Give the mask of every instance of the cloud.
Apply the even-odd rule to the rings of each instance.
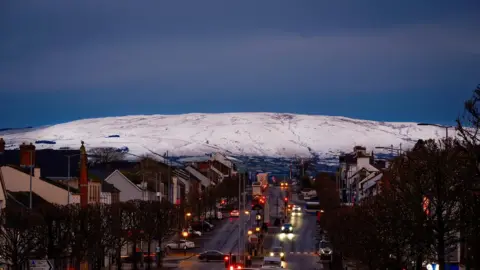
[[[30,6],[11,6],[5,19],[10,27],[0,28],[7,38],[1,45],[0,84],[0,92],[22,91],[33,92],[97,91],[120,92],[133,89],[154,92],[176,89],[177,94],[206,90],[219,93],[240,90],[255,92],[259,90],[275,93],[296,91],[333,93],[340,91],[365,91],[372,92],[427,88],[436,83],[446,83],[453,77],[457,80],[470,80],[475,75],[472,69],[480,61],[480,24],[466,4],[455,6],[460,17],[452,17],[452,6],[446,1],[437,1],[435,9],[428,5],[387,5],[377,1],[340,1],[332,6],[323,1],[306,1],[302,6],[281,0],[277,1],[230,3],[224,1],[156,2],[150,6],[121,1],[117,3],[84,1],[80,3],[60,4],[56,1],[36,2]]]

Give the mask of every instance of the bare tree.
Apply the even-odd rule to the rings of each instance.
[[[163,242],[169,234],[170,231],[173,226],[173,222],[172,215],[174,212],[173,205],[166,201],[160,202],[153,202],[154,209],[154,213],[152,221],[156,226],[155,233],[155,238],[157,241],[157,245],[160,249],[160,257],[157,262],[157,269],[161,269],[162,265],[162,260],[164,256],[163,247]]]
[[[93,269],[101,269],[104,265],[104,260],[108,251],[111,247],[112,238],[111,229],[111,224],[108,218],[110,213],[110,205],[102,204],[91,204],[87,209],[88,213],[87,218],[88,228],[89,234],[87,240],[89,253],[88,254],[90,264]]]
[[[70,263],[76,267],[74,268],[79,268],[82,263],[86,261],[89,250],[89,240],[94,234],[92,228],[89,224],[89,220],[88,216],[90,212],[88,208],[83,208],[78,204],[76,204],[67,206],[70,214],[69,220],[71,233],[71,244]]]
[[[480,218],[480,211],[478,210],[480,205],[480,147],[479,142],[480,120],[480,84],[474,89],[472,97],[464,103],[464,112],[463,117],[457,119],[457,133],[460,138],[457,142],[458,147],[462,149],[469,158],[469,169],[467,174],[464,178],[468,181],[464,182],[466,191],[462,205],[462,220],[465,226],[464,231],[462,231],[462,243],[465,248],[465,265],[468,270],[473,263],[474,268],[480,268],[480,225],[478,221]]]
[[[0,212],[0,224],[3,224],[3,228],[0,231],[0,256],[7,263],[11,264],[13,270],[25,269],[29,258],[43,258],[45,255],[45,244],[43,231],[44,223],[41,216],[27,209],[13,206],[9,206]]]
[[[106,218],[111,227],[110,229],[111,235],[111,251],[115,254],[115,258],[117,269],[120,270],[122,269],[121,251],[128,241],[128,227],[129,211],[127,211],[126,203],[121,202],[116,204],[115,204],[110,207],[110,213],[107,214]]]
[[[47,257],[54,260],[54,265],[58,267],[63,267],[66,262],[64,260],[69,257],[68,251],[70,246],[70,242],[72,237],[69,219],[70,214],[67,207],[45,203],[35,209],[42,217],[44,221],[44,238],[46,242],[46,249]]]
[[[417,222],[414,229],[425,232],[429,230],[433,232],[433,244],[434,252],[441,270],[443,270],[448,259],[447,254],[457,247],[459,240],[459,233],[462,228],[461,219],[462,215],[461,206],[465,195],[464,174],[465,165],[468,161],[463,153],[458,148],[454,147],[451,140],[446,140],[438,143],[432,140],[428,140],[403,156],[394,165],[398,181],[397,188],[403,196],[401,202],[408,203],[409,212],[416,213],[415,218]],[[415,246],[422,251],[426,247]],[[421,230],[422,226],[426,226],[428,230]],[[427,220],[421,218],[422,214]],[[421,242],[422,238],[416,240]]]
[[[137,254],[137,250],[138,242],[142,239],[143,235],[142,221],[141,210],[141,204],[144,202],[140,200],[133,200],[125,203],[124,207],[125,215],[125,226],[128,232],[128,241],[132,243],[133,265],[133,269],[136,270],[138,269],[138,261],[143,258],[138,258]]]
[[[115,161],[123,160],[125,156],[125,154],[116,148],[110,147],[100,147],[96,148],[91,148],[89,151],[89,155],[93,156],[96,160],[98,162],[103,164]]]

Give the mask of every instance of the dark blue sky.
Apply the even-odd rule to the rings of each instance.
[[[194,112],[230,112],[265,111],[336,115],[377,120],[451,122],[461,112],[463,102],[480,81],[480,0],[415,0],[393,1],[347,0],[325,1],[320,0],[188,1],[62,1],[9,1],[0,2],[0,127],[52,124],[81,118],[136,114],[170,114]]]

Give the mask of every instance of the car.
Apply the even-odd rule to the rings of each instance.
[[[222,212],[218,211],[210,211],[206,213],[206,218],[209,219],[215,219],[222,220],[223,218],[223,216]]]
[[[173,241],[166,244],[166,247],[169,249],[184,249],[185,247],[188,249],[196,248],[195,247],[195,243],[191,241],[185,240],[179,240],[177,241]]]
[[[278,247],[273,247],[271,251],[270,252],[270,257],[279,257],[283,262],[285,259],[285,255],[284,251],[282,247],[280,247],[276,246]]]
[[[301,216],[302,215],[302,211],[300,210],[292,210],[291,215],[293,217],[297,216]]]
[[[292,224],[288,223],[285,223],[281,228],[281,232],[284,233],[291,233],[293,232],[293,228]]]
[[[301,207],[297,205],[294,205],[292,208],[293,211],[301,211]]]
[[[283,265],[281,260],[279,257],[275,257],[269,256],[271,257],[264,257],[263,263],[261,269],[279,269],[283,268]]]
[[[288,186],[289,186],[287,182],[281,182],[280,184],[281,188],[288,188]]]
[[[330,242],[322,240],[321,242],[320,240],[318,253],[321,262],[328,262],[332,261],[333,255],[333,250],[330,244]]]
[[[197,231],[204,232],[208,232],[214,229],[215,226],[210,223],[206,221],[198,221],[200,222],[196,222],[192,223],[190,227],[194,230]]]
[[[221,252],[216,250],[208,250],[203,252],[198,255],[198,259],[204,261],[223,261],[225,256],[226,255]]]
[[[186,233],[187,231],[188,235],[195,236],[199,237],[202,236],[202,232],[195,230],[190,227],[187,229],[183,229],[182,232],[182,236],[185,231]]]
[[[238,210],[234,210],[230,212],[230,217],[239,217],[240,216],[240,212]]]

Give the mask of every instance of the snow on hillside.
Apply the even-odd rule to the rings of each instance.
[[[57,148],[65,147],[78,148],[82,139],[88,148],[97,147],[127,147],[130,153],[138,155],[145,154],[151,151],[162,154],[167,151],[176,156],[191,156],[220,151],[230,155],[265,156],[277,157],[308,156],[315,154],[323,157],[335,155],[341,152],[350,152],[355,145],[362,145],[371,149],[376,146],[398,146],[402,143],[403,148],[411,147],[418,139],[441,138],[445,135],[444,129],[428,126],[418,126],[414,123],[379,122],[353,119],[344,117],[267,113],[227,113],[223,114],[147,115],[86,119],[45,127],[4,132],[0,132],[0,137],[4,137],[8,148],[15,148],[23,142],[48,141],[55,142],[55,144],[37,144],[37,148]]]

